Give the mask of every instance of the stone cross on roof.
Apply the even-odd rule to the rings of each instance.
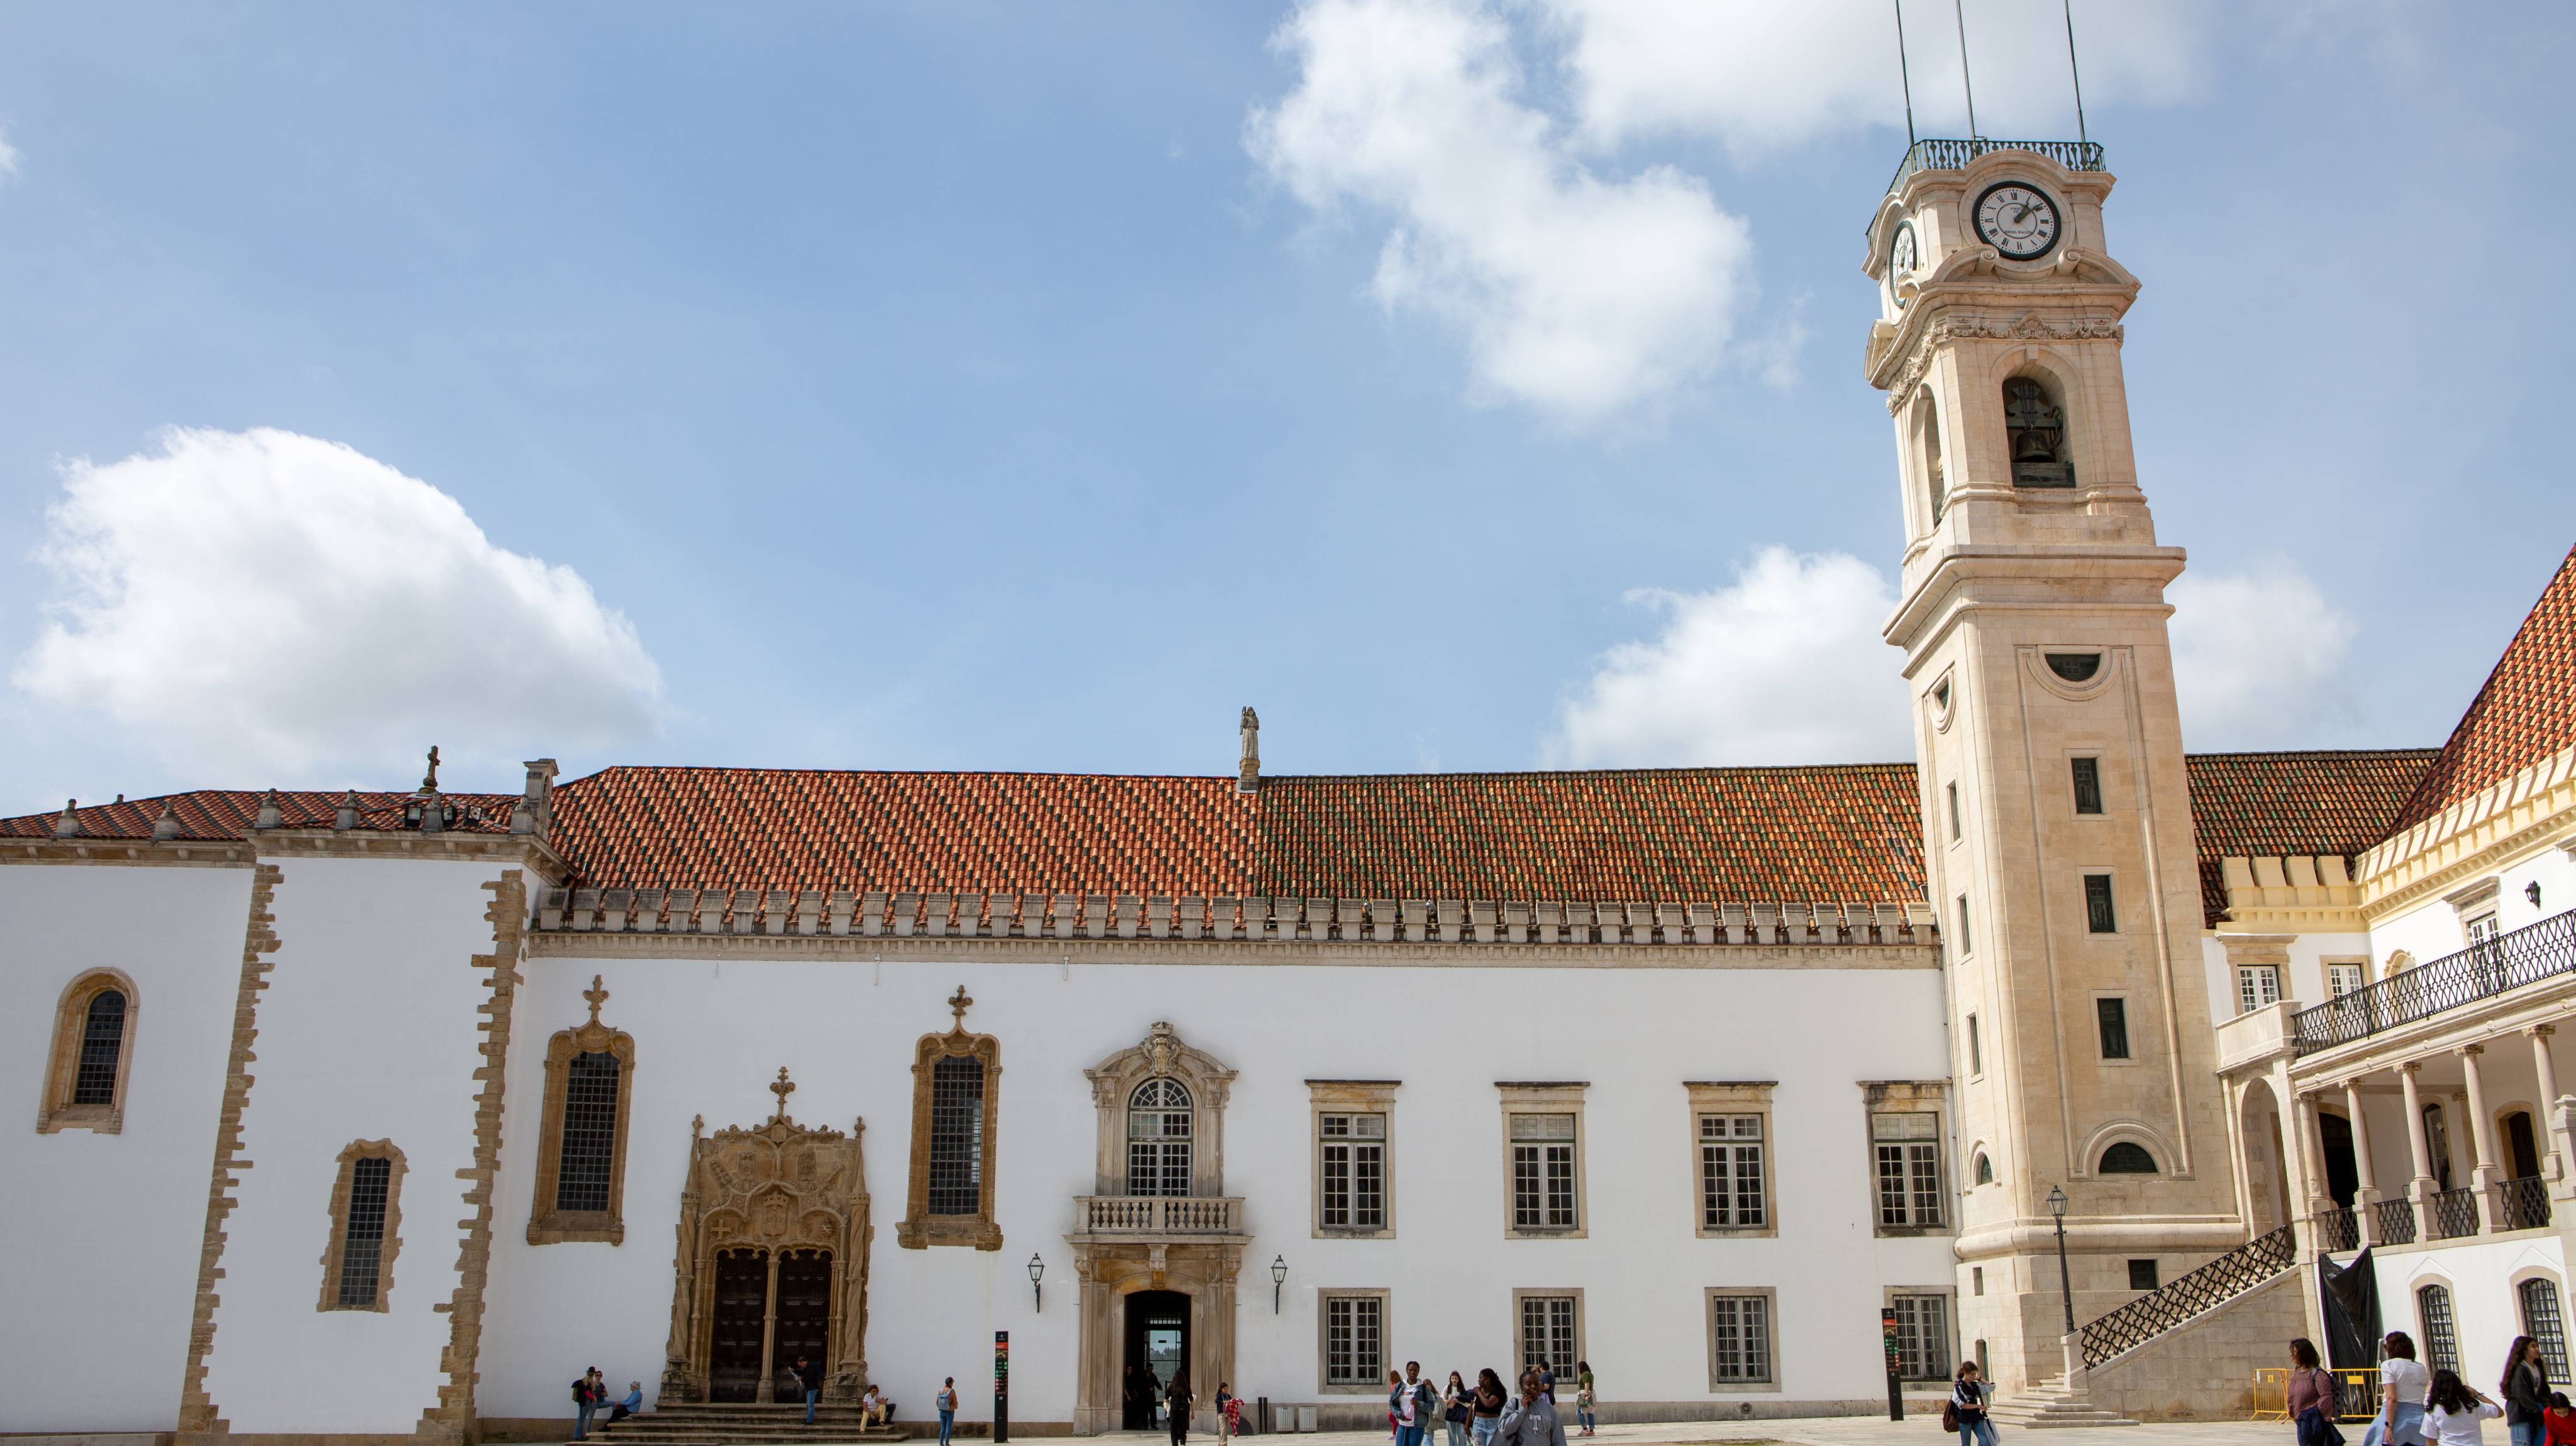
[[[437,771],[440,761],[440,752],[438,747],[434,745],[427,752],[427,767],[421,787],[421,792],[430,793],[437,791]]]
[[[954,1031],[962,1032],[965,1012],[977,1001],[969,996],[961,984],[947,1002],[951,1008],[955,1019]]]
[[[589,1023],[594,1026],[598,1025],[601,1008],[609,997],[609,992],[604,989],[602,977],[595,974],[591,987],[581,993],[589,1006]]]
[[[772,1122],[782,1123],[787,1122],[787,1098],[797,1087],[789,1078],[788,1070],[782,1065],[775,1081],[767,1087],[777,1096],[778,1103]]]

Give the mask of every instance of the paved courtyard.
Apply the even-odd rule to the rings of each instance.
[[[1840,1446],[1844,1443],[1933,1443],[1950,1439],[1940,1429],[1937,1408],[1894,1423],[1881,1416],[1696,1423],[1604,1425],[1592,1439],[1607,1446],[1658,1446],[1662,1443],[1777,1441],[1807,1446]],[[2067,1446],[2225,1446],[2266,1442],[2288,1446],[2296,1437],[2287,1423],[2230,1421],[2138,1425],[2134,1427],[2024,1432],[1998,1425],[1999,1440],[2021,1437]],[[1304,1434],[1284,1438],[1309,1446],[1384,1446],[1386,1433],[1374,1430]],[[1193,1446],[1213,1446],[1212,1440],[1193,1433]],[[2360,1427],[2351,1426],[2346,1435],[2357,1440]],[[2503,1442],[2500,1427],[2493,1440]],[[1578,1439],[1569,1432],[1569,1446]]]

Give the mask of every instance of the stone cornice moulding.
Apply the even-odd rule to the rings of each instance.
[[[0,846],[0,865],[90,865],[248,868],[254,865],[257,851],[248,843],[218,840],[163,841],[77,838],[69,840],[13,839]]]
[[[2132,610],[2169,618],[2173,610],[2161,593],[2184,570],[2185,550],[2174,547],[2135,545],[2089,547],[2083,550],[2027,545],[1958,544],[1948,547],[1882,625],[1881,636],[1894,646],[1910,636],[1906,675],[1971,611],[2057,613],[2096,629],[2106,614]],[[2134,597],[2089,597],[2078,603],[2034,593],[2033,585],[2063,581],[2098,591],[2107,583],[2127,583],[2139,589]]]
[[[1885,404],[1891,415],[1901,412],[1911,400],[1941,346],[1954,340],[1997,341],[2026,344],[2102,340],[2124,345],[2126,332],[2120,318],[2135,295],[2136,283],[2058,287],[2044,294],[2015,295],[2018,306],[1998,306],[1988,283],[1957,280],[1968,262],[1980,254],[1989,263],[1997,254],[1988,247],[1954,256],[1924,283],[1903,324],[1874,335],[1865,366],[1868,383],[1886,392]],[[2050,321],[2027,302],[2044,300],[2090,304],[2103,313]]]
[[[2286,936],[2307,933],[2366,933],[2368,926],[2362,912],[2363,889],[2349,878],[2342,855],[2308,856],[2226,856],[2220,861],[2227,900],[2227,914],[2214,931],[2229,944],[2232,959],[2235,939],[2272,935]]]
[[[1936,970],[1941,967],[1937,945],[1846,945],[1382,944],[1340,941],[1214,941],[873,938],[857,936],[530,933],[529,957],[604,960],[691,959],[783,959],[864,962],[1131,965],[1225,965],[1247,967],[1321,965],[1742,970]]]
[[[2360,856],[2357,872],[2363,891],[2362,913],[2374,924],[2460,889],[2475,873],[2496,871],[2517,857],[2554,843],[2566,848],[2568,841],[2554,837],[2576,829],[2576,745],[2545,757],[2372,847]]]

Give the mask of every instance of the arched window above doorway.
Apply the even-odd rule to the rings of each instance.
[[[2124,1174],[2140,1174],[2151,1175],[2159,1173],[2159,1167],[2153,1156],[2143,1147],[2131,1141],[2118,1141],[2104,1150],[2096,1172],[2103,1175]]]
[[[1105,1197],[1223,1197],[1222,1117],[1234,1072],[1201,1051],[1185,1045],[1169,1022],[1156,1022],[1141,1043],[1114,1055],[1086,1073],[1093,1085],[1098,1119],[1098,1170],[1096,1194]]]
[[[1146,1080],[1130,1095],[1128,1117],[1128,1194],[1140,1196],[1187,1196],[1191,1190],[1191,1101],[1187,1089],[1174,1079]]]

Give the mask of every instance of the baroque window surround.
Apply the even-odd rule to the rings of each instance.
[[[400,1194],[406,1163],[402,1152],[387,1139],[351,1142],[338,1156],[335,1182],[329,1208],[331,1227],[322,1261],[322,1281],[316,1310],[326,1312],[343,1310],[389,1312],[388,1300],[395,1283],[395,1266],[400,1244]],[[341,1278],[348,1240],[352,1192],[358,1160],[381,1159],[389,1163],[381,1243],[372,1305],[344,1305],[340,1303]]]
[[[95,968],[80,972],[63,991],[58,1004],[50,1057],[36,1127],[39,1134],[84,1128],[103,1134],[120,1134],[127,1100],[140,1000],[131,977],[114,968]],[[111,989],[123,995],[125,1005],[111,1099],[107,1104],[74,1104],[73,1100],[91,1001]]]
[[[1775,1081],[1685,1082],[1690,1108],[1690,1124],[1693,1155],[1691,1216],[1699,1238],[1769,1238],[1778,1236],[1777,1173],[1778,1157],[1772,1118],[1772,1095],[1777,1086]],[[1761,1121],[1761,1188],[1763,1225],[1707,1225],[1703,1152],[1711,1141],[1703,1141],[1701,1118],[1712,1115],[1756,1115]],[[1735,1294],[1753,1293],[1749,1290],[1720,1292]]]
[[[1580,1239],[1588,1237],[1588,1201],[1584,1104],[1588,1082],[1497,1082],[1502,1101],[1502,1151],[1504,1202],[1504,1235],[1506,1239]],[[1573,1118],[1572,1168],[1574,1224],[1564,1227],[1518,1225],[1512,1196],[1515,1188],[1513,1122],[1516,1115],[1569,1115]],[[1566,1292],[1539,1291],[1534,1294],[1562,1294]]]
[[[896,1230],[897,1245],[904,1249],[923,1249],[933,1245],[968,1246],[989,1251],[1002,1249],[1003,1235],[996,1219],[997,1182],[999,1042],[994,1036],[967,1032],[963,1024],[964,1011],[974,1003],[961,986],[948,1002],[956,1017],[950,1032],[924,1035],[917,1041],[913,1075],[912,1137],[906,1215]],[[978,1208],[972,1215],[932,1215],[929,1210],[929,1197],[935,1085],[939,1062],[958,1058],[978,1060],[983,1070]]]
[[[1152,1078],[1173,1078],[1182,1084],[1191,1098],[1191,1196],[1223,1197],[1223,1118],[1235,1072],[1203,1052],[1182,1043],[1170,1022],[1156,1021],[1143,1043],[1122,1051],[1083,1073],[1093,1086],[1097,1116],[1097,1195],[1122,1196],[1127,1193],[1127,1120],[1129,1099],[1138,1085]]]
[[[1357,1239],[1392,1239],[1396,1237],[1395,1186],[1394,1098],[1401,1081],[1328,1080],[1309,1079],[1312,1197],[1310,1216],[1312,1238]],[[1373,1114],[1383,1117],[1386,1132],[1377,1143],[1381,1148],[1381,1224],[1375,1227],[1329,1226],[1324,1223],[1324,1115]],[[1364,1292],[1342,1291],[1333,1293],[1345,1295]]]
[[[555,1033],[548,1045],[534,1194],[526,1234],[529,1245],[574,1242],[623,1243],[622,1188],[627,1153],[635,1051],[631,1035],[602,1025],[599,1011],[609,996],[597,974],[583,995],[591,1014],[586,1024]],[[605,1211],[567,1211],[557,1208],[561,1175],[564,1121],[572,1060],[584,1054],[607,1054],[616,1061],[616,1094],[607,1202]]]

